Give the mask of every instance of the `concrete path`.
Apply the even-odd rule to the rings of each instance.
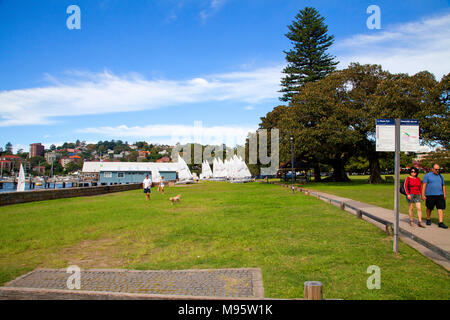
[[[410,226],[409,215],[399,213],[399,224],[400,238],[414,248],[438,264],[450,271],[450,229],[443,229],[434,224],[425,228],[420,228],[417,224],[417,218],[414,219],[415,223],[413,227]],[[296,191],[307,192],[312,196],[318,197],[323,200],[340,207],[341,203],[346,203],[345,210],[356,215],[358,211],[353,208],[355,208],[368,213],[373,216],[380,219],[393,224],[394,218],[394,211],[351,199],[338,196],[310,189],[299,187],[295,187]],[[387,228],[384,224],[376,221],[368,217],[363,214],[362,219],[371,223],[383,229]],[[290,188],[292,187],[288,185],[279,184]],[[422,216],[426,217],[425,211]],[[425,217],[422,222],[425,224]]]

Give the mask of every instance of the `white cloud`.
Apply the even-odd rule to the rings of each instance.
[[[72,71],[68,73],[69,78],[61,79],[47,75],[52,80],[50,86],[37,88],[0,91],[0,126],[49,124],[55,121],[55,117],[102,114],[116,112],[128,112],[194,103],[225,101],[247,102],[252,104],[264,100],[278,97],[279,83],[282,67],[277,66],[242,72],[236,72],[225,74],[218,74],[187,80],[148,80],[138,74],[118,76],[109,71],[101,73],[94,73],[79,71]]]
[[[108,136],[112,138],[119,137],[123,140],[138,139],[145,139],[148,141],[159,141],[157,143],[173,145],[179,142],[183,144],[193,142],[212,145],[224,143],[232,147],[237,144],[244,145],[248,133],[253,132],[257,129],[258,125],[250,126],[218,126],[204,127],[201,122],[196,122],[193,126],[183,125],[160,124],[144,126],[136,126],[130,127],[126,125],[122,125],[114,127],[102,127],[86,128],[78,130],[78,132],[95,134],[97,135]]]
[[[14,144],[13,147],[13,154],[16,154],[21,148],[23,151],[24,152],[29,152],[29,150],[30,146],[28,145],[18,144]]]
[[[450,22],[450,14],[446,14],[440,16],[428,18],[413,22],[388,26],[384,31],[370,31],[366,34],[359,34],[337,42],[335,47],[341,68],[347,67],[350,62],[358,62],[362,64],[380,64],[384,69],[394,73],[405,73],[414,74],[420,71],[427,70],[431,72],[439,79],[445,74],[450,72]]]
[[[199,15],[202,21],[203,22],[204,22],[218,12],[223,6],[227,0],[210,0],[208,8],[200,11]]]
[[[247,106],[243,109],[248,110],[253,110],[256,108],[254,106],[250,105],[248,106]]]

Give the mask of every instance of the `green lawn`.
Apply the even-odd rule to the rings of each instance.
[[[351,182],[344,182],[340,183],[330,182],[323,182],[319,183],[311,182],[304,185],[307,188],[325,192],[352,199],[376,205],[385,208],[393,210],[394,204],[394,183],[384,183],[375,185],[366,183],[368,176],[350,176]],[[400,212],[408,215],[408,205],[406,201],[405,196],[400,194]],[[431,219],[433,223],[438,223],[438,215],[436,209],[432,211]],[[444,210],[444,222],[448,225],[450,225],[448,210]],[[426,214],[425,201],[422,201],[422,214],[425,220]],[[450,174],[442,174],[446,182],[450,181]],[[408,175],[401,175],[400,180],[403,182]],[[414,207],[414,217],[417,218],[416,210]],[[419,177],[423,179],[423,173]]]
[[[0,284],[38,267],[64,268],[73,263],[85,268],[177,269],[258,267],[262,269],[266,297],[283,298],[303,298],[303,282],[309,280],[323,281],[325,298],[362,299],[450,299],[450,273],[401,242],[399,257],[392,253],[392,239],[374,226],[319,200],[299,193],[293,196],[289,190],[278,186],[259,183],[233,184],[222,182],[207,182],[196,185],[168,188],[165,196],[154,192],[150,202],[146,202],[142,190],[138,190],[93,197],[62,199],[0,207]],[[381,290],[370,290],[366,288],[367,269],[371,264],[381,267]],[[172,206],[167,198],[182,193],[182,202]]]

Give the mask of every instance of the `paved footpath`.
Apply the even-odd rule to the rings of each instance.
[[[241,268],[237,269],[212,269],[190,270],[148,270],[144,271],[120,269],[101,269],[81,270],[79,281],[80,287],[76,289],[69,288],[67,282],[73,283],[70,279],[71,274],[66,272],[66,269],[38,269],[24,275],[0,287],[0,299],[116,299],[260,299],[264,298],[264,291],[261,270],[257,268]]]
[[[417,218],[415,218],[415,222],[413,227],[410,226],[409,219],[409,215],[400,213],[399,220],[399,224],[400,238],[405,242],[438,264],[450,271],[450,229],[443,229],[434,224],[425,228],[421,228],[417,226]],[[382,220],[389,222],[393,224],[394,218],[393,210],[387,209],[355,200],[334,195],[310,189],[296,187],[296,191],[309,192],[311,196],[315,196],[319,195],[320,199],[329,202],[331,198],[331,204],[338,206],[343,202],[346,204],[345,210],[351,213],[356,214],[355,208],[366,212]],[[385,225],[363,215],[362,219],[371,223],[385,230]],[[423,216],[427,217],[424,211]],[[346,207],[348,205],[354,208]],[[287,187],[292,188],[288,184]],[[413,213],[416,217],[416,212]],[[424,225],[426,220],[423,220]]]

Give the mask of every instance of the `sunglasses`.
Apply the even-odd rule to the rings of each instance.
[[[438,171],[440,171],[440,169],[437,169],[433,168],[433,170]]]

